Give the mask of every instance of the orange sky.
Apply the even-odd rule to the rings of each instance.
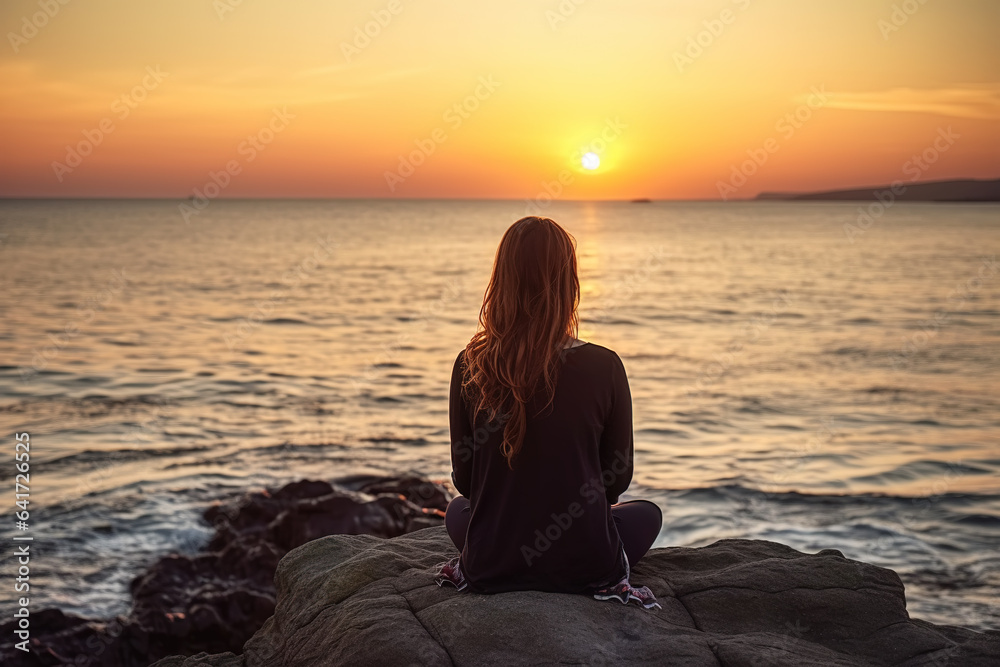
[[[721,0],[379,1],[174,0],[158,3],[106,0],[7,0],[0,11],[5,43],[0,49],[0,196],[133,196],[186,197],[215,180],[221,197],[535,197],[550,187],[573,199],[632,198],[744,198],[765,190],[805,190],[887,183],[903,176],[911,156],[932,149],[941,129],[958,137],[919,173],[923,181],[957,177],[1000,178],[1000,3],[989,0]],[[588,149],[601,157],[598,170],[582,170],[579,156]]]

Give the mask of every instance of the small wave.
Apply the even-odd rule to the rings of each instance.
[[[1000,517],[995,515],[979,514],[968,514],[953,520],[959,523],[977,526],[996,528],[1000,529]]]
[[[224,399],[211,402],[215,405],[226,405],[239,408],[246,408],[264,410],[280,410],[284,409],[284,406],[278,405],[267,405],[227,400]]]
[[[754,414],[763,414],[767,413],[774,414],[784,414],[784,411],[775,408],[768,405],[761,399],[754,397],[747,397],[742,399],[744,404],[735,409],[737,412]]]
[[[855,347],[847,346],[835,349],[829,352],[839,356],[859,356],[866,357],[870,354],[869,350]]]
[[[178,456],[201,452],[211,448],[195,446],[197,447],[162,448],[101,450],[86,450],[55,458],[44,463],[47,468],[56,468],[72,464],[89,467],[106,464],[132,462],[152,458]]]
[[[70,400],[70,404],[80,404],[87,405],[96,404],[111,407],[118,407],[142,405],[150,405],[161,406],[167,404],[167,400],[158,395],[147,394],[117,398],[104,394],[88,394],[78,399]]]
[[[655,354],[649,353],[628,354],[622,353],[620,358],[631,360],[690,360],[690,358],[680,355],[672,353]]]
[[[298,452],[315,452],[322,449],[331,449],[350,450],[349,446],[344,444],[323,442],[306,444],[304,443],[297,443],[285,442],[281,444],[257,447],[250,450],[244,450],[242,451],[261,452],[276,452],[283,453],[291,451]]]
[[[383,437],[367,437],[359,438],[359,441],[363,442],[382,443],[390,443],[402,445],[422,446],[430,444],[432,443],[424,438],[403,438],[388,436]]]
[[[928,483],[957,476],[972,475],[987,475],[992,474],[996,471],[980,467],[957,462],[948,462],[933,460],[919,460],[910,462],[880,473],[852,478],[852,481],[879,484],[894,484],[900,482],[926,479]]]
[[[312,326],[312,324],[303,320],[295,318],[272,318],[272,319],[263,320],[265,324],[280,325],[293,325]]]
[[[219,380],[215,383],[219,385],[233,386],[249,390],[256,386],[266,386],[271,383],[261,380]]]
[[[698,317],[693,317],[689,315],[670,313],[655,313],[644,316],[646,320],[663,321],[682,323],[705,324],[705,319]]]
[[[944,322],[944,326],[951,327],[971,327],[980,326],[983,322],[977,322],[966,319],[956,319],[954,316],[958,314],[953,312],[948,314],[947,318]],[[918,320],[901,324],[901,328],[909,330],[918,330],[922,331],[928,329],[933,332],[935,330],[927,317]]]
[[[593,320],[597,323],[609,325],[636,326],[638,323],[632,320],[620,318],[616,319],[606,319],[598,317]]]
[[[777,502],[817,504],[822,506],[841,505],[857,505],[861,507],[869,507],[874,504],[897,505],[902,508],[922,507],[931,503],[946,505],[952,503],[958,508],[965,507],[971,502],[993,502],[1000,501],[1000,495],[987,493],[982,494],[963,492],[945,492],[932,496],[883,493],[859,493],[849,494],[810,493],[796,490],[768,491],[751,486],[740,484],[718,484],[720,485],[662,490],[671,497],[695,501],[730,501],[734,499],[755,497]],[[962,516],[970,516],[963,511]]]
[[[74,378],[70,381],[74,384],[79,385],[90,385],[103,384],[112,381],[110,377],[103,376],[81,375]],[[97,398],[107,398],[103,396],[91,397],[93,396],[85,396],[84,399]]]
[[[767,424],[766,428],[779,430],[794,431],[798,431],[800,432],[806,430],[802,427],[797,425],[789,424]]]
[[[683,431],[666,428],[644,428],[636,431],[637,434],[660,436],[664,436],[688,438],[691,437]]]
[[[45,369],[37,372],[38,376],[46,377],[50,377],[65,376],[72,375],[72,373],[65,371],[53,370]]]

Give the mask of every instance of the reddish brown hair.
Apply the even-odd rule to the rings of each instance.
[[[485,410],[491,422],[500,416],[504,424],[502,451],[510,467],[521,448],[527,423],[526,404],[536,391],[543,388],[548,398],[543,410],[551,405],[555,390],[561,353],[567,342],[576,336],[579,324],[577,309],[580,296],[574,238],[551,219],[531,216],[518,220],[506,231],[497,249],[492,275],[485,294],[479,318],[480,328],[465,349],[466,366],[463,387],[477,412]]]

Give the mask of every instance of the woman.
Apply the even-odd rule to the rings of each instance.
[[[480,314],[481,329],[457,356],[452,373],[449,411],[454,485],[460,494],[446,508],[446,527],[461,555],[443,566],[437,581],[484,593],[529,590],[593,594],[597,599],[637,600],[646,607],[658,606],[648,587],[632,588],[628,569],[644,555],[659,534],[662,517],[657,505],[647,501],[616,502],[632,481],[633,440],[630,390],[622,361],[613,350],[577,339],[579,291],[574,239],[550,218],[526,217],[513,224],[502,238]]]

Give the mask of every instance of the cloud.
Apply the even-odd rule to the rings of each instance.
[[[278,104],[297,107],[334,104],[363,97],[369,94],[359,85],[315,85],[309,81],[287,76],[287,71],[272,67],[251,67],[234,70],[202,68],[195,69],[166,69],[169,79],[142,103],[144,115],[158,113],[162,116],[207,116],[231,114],[235,111],[257,108],[267,111]],[[30,62],[0,62],[0,121],[7,123],[58,120],[84,125],[114,114],[112,104],[142,82],[145,72],[135,68],[124,70],[97,70],[73,76]]]
[[[923,113],[953,117],[992,120],[1000,120],[1000,83],[970,84],[955,87],[932,89],[895,88],[890,90],[859,93],[853,92],[829,92],[826,107],[862,111],[909,113]]]

